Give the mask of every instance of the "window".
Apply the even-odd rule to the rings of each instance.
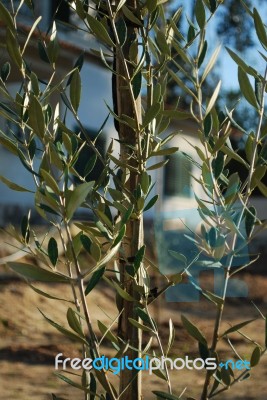
[[[164,181],[163,185],[164,189],[164,196],[172,196],[191,197],[191,178],[190,174],[192,170],[192,165],[190,161],[186,157],[180,153],[177,153],[166,158],[169,160],[167,164],[164,169]]]
[[[25,3],[20,7],[18,15],[20,22],[27,25],[32,23],[33,18],[37,18],[40,14],[42,16],[42,20],[39,26],[41,29],[46,31],[50,26],[53,19],[58,20],[64,22],[69,22],[70,18],[70,6],[66,0],[33,0],[33,12]],[[8,10],[12,12],[12,3],[8,0],[2,0],[3,3]],[[20,0],[13,0],[14,9],[17,10],[21,2]]]

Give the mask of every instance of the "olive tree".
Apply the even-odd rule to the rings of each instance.
[[[217,364],[216,371],[207,370],[203,391],[199,395],[202,400],[214,397],[248,375],[247,370],[237,376],[229,369],[220,366],[221,358],[218,348],[219,341],[252,321],[245,321],[221,333],[221,325],[229,280],[238,271],[232,269],[235,258],[258,231],[265,229],[265,223],[260,221],[250,201],[254,188],[258,187],[266,196],[267,188],[261,181],[266,172],[265,117],[265,98],[267,75],[248,65],[238,54],[228,49],[229,54],[238,65],[238,77],[241,94],[257,112],[258,117],[254,131],[247,135],[247,160],[241,158],[232,148],[229,138],[232,126],[238,126],[233,117],[233,110],[220,112],[215,105],[221,88],[221,82],[215,82],[210,98],[205,98],[202,88],[218,57],[219,47],[210,54],[206,33],[210,21],[223,1],[213,0],[196,0],[194,11],[196,22],[188,21],[187,37],[183,36],[177,26],[183,12],[181,7],[170,16],[165,14],[164,1],[158,0],[85,1],[76,0],[70,4],[79,22],[76,27],[95,37],[100,45],[94,51],[112,76],[114,105],[107,105],[116,126],[120,148],[119,154],[114,153],[112,140],[103,156],[88,134],[79,117],[82,63],[80,58],[62,79],[56,80],[58,50],[60,46],[55,22],[46,36],[37,29],[40,18],[36,20],[26,39],[22,41],[16,22],[17,10],[10,11],[0,3],[0,18],[6,28],[6,45],[13,69],[20,72],[21,88],[14,97],[8,90],[10,63],[5,63],[1,69],[1,94],[8,103],[1,101],[1,115],[20,127],[23,139],[11,138],[2,131],[0,135],[0,143],[18,157],[25,168],[30,172],[35,183],[35,209],[51,228],[58,232],[64,255],[59,254],[59,242],[51,234],[47,247],[36,235],[31,225],[30,213],[22,219],[21,232],[9,229],[14,236],[41,264],[10,262],[9,267],[30,281],[63,282],[71,287],[72,293],[66,317],[68,327],[62,326],[43,314],[44,318],[60,332],[81,344],[83,357],[99,358],[102,354],[102,338],[111,342],[116,359],[127,355],[129,359],[167,356],[174,342],[174,325],[170,319],[168,347],[164,346],[156,321],[151,314],[151,304],[157,299],[151,295],[150,279],[152,274],[160,274],[163,284],[158,295],[162,295],[170,286],[179,285],[184,275],[189,275],[192,264],[186,254],[172,253],[184,266],[183,270],[173,275],[165,275],[147,258],[144,240],[143,214],[156,203],[158,196],[149,197],[153,184],[151,171],[163,168],[166,163],[162,158],[180,150],[172,145],[176,134],[164,135],[171,121],[190,118],[197,122],[199,145],[195,147],[197,158],[190,161],[199,167],[199,177],[194,177],[203,190],[203,198],[196,198],[202,222],[201,234],[194,237],[195,246],[225,273],[221,296],[198,287],[200,291],[217,311],[211,344],[187,316],[182,316],[182,322],[189,335],[197,341],[201,358],[215,357]],[[111,381],[112,370],[82,371],[80,384],[61,374],[57,375],[81,391],[86,399],[102,398],[128,400],[141,400],[143,396],[141,371],[125,369],[120,372],[119,385],[115,388]],[[114,289],[114,298],[118,311],[115,320],[108,326],[98,320],[98,327],[102,336],[97,335],[87,296],[98,284],[102,278]],[[43,80],[25,60],[25,51],[30,40],[38,40],[40,60],[50,66],[51,74],[49,79]],[[189,110],[179,110],[179,102],[171,109],[165,105],[166,89],[169,81],[175,82],[192,101]],[[244,5],[247,13],[251,16],[259,42],[263,48],[259,56],[266,62],[267,35],[265,26],[256,8],[252,11]],[[186,398],[181,387],[181,395],[173,392],[168,365],[165,361],[163,370],[155,371],[166,384],[164,391],[152,391],[158,399],[171,399]],[[73,115],[81,132],[77,135],[66,123],[64,115],[50,105],[51,96],[56,94],[60,97],[67,111]],[[247,169],[247,179],[241,183],[238,173],[228,174],[227,165],[232,158],[241,163]],[[266,343],[260,345],[247,338],[254,346],[250,362],[253,368],[266,351]],[[87,162],[82,175],[76,166],[83,148],[90,148],[94,154]],[[85,207],[95,217],[87,221],[75,221],[75,214],[79,207]],[[87,179],[97,159],[103,166],[100,177],[93,182]],[[2,181],[15,191],[28,190],[1,176]],[[89,265],[82,269],[80,255],[82,248],[88,253]],[[31,285],[39,294],[60,301],[57,297],[37,289]],[[21,1],[34,12],[34,1]],[[79,228],[79,233],[72,234],[71,223]],[[157,351],[151,349],[153,337],[157,343]],[[174,61],[179,71],[178,76],[171,67]],[[175,61],[177,53],[182,61],[181,65]],[[143,332],[150,337],[144,344]],[[251,80],[255,80],[256,90],[252,88]],[[117,324],[117,336],[113,331]]]

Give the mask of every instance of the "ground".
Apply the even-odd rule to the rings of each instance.
[[[23,281],[19,279],[4,268],[0,272],[0,368],[1,398],[11,400],[45,400],[52,399],[52,393],[66,399],[85,399],[81,391],[68,385],[55,376],[54,361],[56,353],[62,353],[68,357],[80,357],[80,345],[65,338],[45,321],[38,308],[51,319],[66,326],[66,312],[69,303],[52,300],[42,297],[34,291]],[[215,308],[203,298],[199,303],[168,303],[164,300],[157,299],[151,307],[166,346],[168,338],[169,317],[173,320],[176,331],[173,356],[180,357],[187,355],[191,358],[198,358],[196,342],[188,336],[181,323],[181,314],[185,315],[198,326],[210,342],[215,312]],[[241,299],[233,299],[227,303],[224,316],[221,333],[232,325],[251,319],[257,319],[241,330],[244,334],[251,337],[254,341],[264,347],[265,333],[265,322],[251,301],[260,309],[263,314],[267,315],[267,278],[262,275],[243,274],[242,279],[247,283],[249,290],[249,298]],[[266,359],[264,355],[260,363],[251,372],[251,377],[242,383],[238,383],[228,390],[214,398],[221,400],[261,400],[266,399],[266,378],[267,368]],[[100,320],[107,324],[116,314],[113,291],[102,282],[97,289],[88,295],[88,304],[94,321]],[[173,390],[178,396],[186,387],[185,395],[194,397],[199,400],[200,389],[204,380],[204,373],[200,371],[190,371],[186,369],[172,372]],[[144,372],[144,400],[156,399],[150,391],[157,390],[167,391],[165,382],[157,377]],[[242,357],[249,360],[254,346],[238,334],[230,334],[231,343],[235,346]],[[38,288],[61,297],[66,298],[70,295],[68,287],[63,284],[39,284]],[[222,359],[235,358],[227,342],[222,340],[219,349]],[[106,355],[111,355],[111,348],[106,344],[104,351]],[[157,352],[156,342],[152,344]],[[71,379],[76,378],[68,374]]]

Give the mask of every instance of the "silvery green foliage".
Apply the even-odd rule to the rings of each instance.
[[[199,145],[195,146],[196,156],[195,162],[201,172],[198,182],[202,187],[204,196],[196,199],[202,220],[201,235],[196,235],[194,240],[198,250],[226,270],[221,296],[198,287],[217,312],[211,344],[193,322],[183,315],[182,322],[188,334],[197,341],[201,358],[216,356],[219,365],[213,377],[208,371],[200,399],[212,398],[248,375],[243,373],[239,376],[219,366],[221,356],[217,348],[219,341],[252,321],[242,322],[222,333],[220,328],[229,280],[233,274],[232,264],[239,250],[236,245],[243,234],[240,227],[245,225],[247,243],[266,225],[257,218],[255,209],[250,203],[251,194],[257,186],[266,197],[267,187],[261,182],[266,170],[265,120],[264,107],[267,74],[256,70],[230,49],[229,54],[238,66],[238,77],[241,94],[259,114],[253,132],[247,133],[246,160],[232,149],[229,138],[232,126],[244,131],[234,120],[232,109],[218,112],[216,105],[222,82],[215,82],[211,97],[203,99],[202,86],[215,65],[220,50],[219,46],[210,55],[206,31],[211,20],[222,2],[214,0],[195,0],[194,22],[187,19],[188,30],[185,38],[176,26],[184,11],[180,7],[169,19],[165,17],[164,2],[152,0],[132,2],[93,2],[88,9],[86,1],[74,0],[77,28],[84,30],[100,43],[94,52],[110,71],[124,80],[131,105],[131,114],[127,115],[108,105],[109,111],[121,128],[125,125],[135,138],[134,146],[130,137],[120,143],[126,157],[114,154],[112,141],[102,155],[78,118],[82,87],[80,73],[83,61],[81,56],[70,71],[58,81],[53,78],[57,71],[60,43],[55,22],[46,38],[38,31],[39,17],[34,23],[26,38],[21,39],[16,20],[17,14],[0,3],[0,18],[6,29],[6,46],[13,69],[20,73],[22,87],[14,97],[9,91],[10,63],[6,62],[1,69],[1,116],[20,127],[22,139],[10,137],[4,132],[0,132],[0,143],[20,160],[24,168],[30,172],[35,183],[35,209],[52,229],[46,242],[36,235],[31,225],[31,213],[23,218],[20,232],[11,227],[9,232],[39,261],[41,266],[15,262],[8,265],[29,281],[64,282],[72,287],[73,299],[59,299],[57,295],[46,293],[30,284],[39,294],[59,301],[67,300],[70,304],[66,317],[68,327],[62,326],[43,314],[44,318],[64,335],[81,343],[85,355],[100,356],[102,338],[107,339],[113,347],[115,358],[126,354],[130,346],[138,355],[167,356],[173,346],[175,333],[173,323],[169,322],[169,337],[167,349],[163,346],[156,322],[151,316],[150,305],[172,285],[178,285],[184,275],[191,273],[186,255],[175,253],[171,254],[184,265],[182,273],[171,276],[161,276],[163,284],[156,296],[151,295],[149,274],[159,274],[158,270],[146,257],[144,244],[140,235],[135,251],[128,258],[124,251],[129,229],[142,226],[142,214],[156,203],[158,196],[148,198],[152,185],[151,171],[162,168],[167,161],[161,158],[178,152],[177,147],[168,145],[175,135],[163,136],[171,121],[192,118],[198,126]],[[110,384],[110,371],[86,374],[84,370],[79,384],[62,374],[57,376],[84,393],[84,399],[103,398],[116,400],[121,389],[121,400],[142,398],[140,386],[130,398],[128,388],[116,388]],[[98,320],[101,338],[95,332],[86,296],[93,291],[102,278],[116,291],[118,314],[108,327]],[[125,312],[125,304],[131,304],[132,315],[126,315],[130,332],[144,331],[150,338],[146,346],[141,342],[136,350],[134,344],[114,335],[113,327]],[[173,80],[192,100],[190,110],[170,109],[164,103],[168,80]],[[38,41],[40,62],[46,63],[52,75],[45,81],[41,80],[34,66],[27,64],[25,54],[31,41]],[[254,23],[256,35],[262,48],[259,56],[266,62],[267,38],[266,27],[258,11],[246,9]],[[51,96],[56,94],[60,97],[66,110],[74,116],[80,131],[80,136],[68,126],[58,108],[50,104]],[[167,365],[157,375],[166,385],[168,392],[154,392],[158,399],[177,399],[183,397],[173,393]],[[233,158],[247,169],[247,179],[241,183],[238,173],[228,174],[227,165]],[[254,347],[250,361],[253,368],[266,351],[266,343],[259,345],[249,338]],[[90,148],[94,154],[84,167],[82,175],[76,168],[83,148]],[[88,178],[98,159],[104,168],[97,180],[91,182]],[[94,218],[90,221],[75,221],[75,214],[81,206]],[[1,181],[16,192],[29,190],[1,176]],[[86,251],[90,260],[86,269],[81,268],[80,255],[82,249]],[[179,77],[171,67],[176,53],[183,59],[183,67],[176,63]],[[122,259],[125,270],[111,267],[111,261]],[[120,58],[120,69],[110,63],[111,54]],[[157,339],[158,348],[151,351],[152,337]],[[135,181],[134,191],[129,190],[128,181]],[[25,1],[25,5],[32,11],[32,1]],[[181,73],[189,80],[190,85],[184,84]],[[129,38],[128,32],[132,28],[136,37]],[[235,206],[238,201],[242,205],[236,211]],[[104,126],[99,127],[99,135]]]

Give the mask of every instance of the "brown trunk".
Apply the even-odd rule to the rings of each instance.
[[[117,99],[117,112],[120,117],[123,114],[127,116],[141,121],[141,99],[136,99],[136,106],[134,106],[129,88],[125,80],[126,72],[124,62],[120,51],[116,48],[116,71],[119,75],[116,76]],[[129,323],[129,318],[137,319],[134,311],[135,303],[122,299],[121,307],[124,310],[119,321],[118,335],[122,338],[125,343],[129,342],[131,346],[135,347],[138,351],[128,349],[124,356],[128,356],[130,360],[140,357],[141,345],[141,331]],[[118,127],[120,143],[120,160],[127,164],[130,164],[138,168],[137,157],[134,156],[138,154],[138,133],[126,125],[120,123]],[[139,219],[129,220],[126,227],[126,235],[123,244],[123,248],[124,258],[134,257],[143,244],[143,217]],[[120,374],[120,400],[141,400],[141,370],[137,375],[135,370],[123,369]],[[137,28],[131,24],[129,20],[125,19],[127,27],[127,38],[123,47],[124,59],[129,61],[130,57],[129,53],[132,43],[137,40]],[[120,262],[120,276],[122,287],[133,297],[138,301],[138,293],[134,292],[133,282],[125,272],[125,262]],[[133,193],[137,186],[139,178],[139,174],[135,172],[131,171],[129,180],[125,183],[129,192]],[[133,12],[137,6],[135,0],[131,0],[125,3]],[[127,62],[128,71],[131,77],[134,68]],[[123,144],[130,144],[133,150]],[[138,56],[136,53],[136,64]]]

